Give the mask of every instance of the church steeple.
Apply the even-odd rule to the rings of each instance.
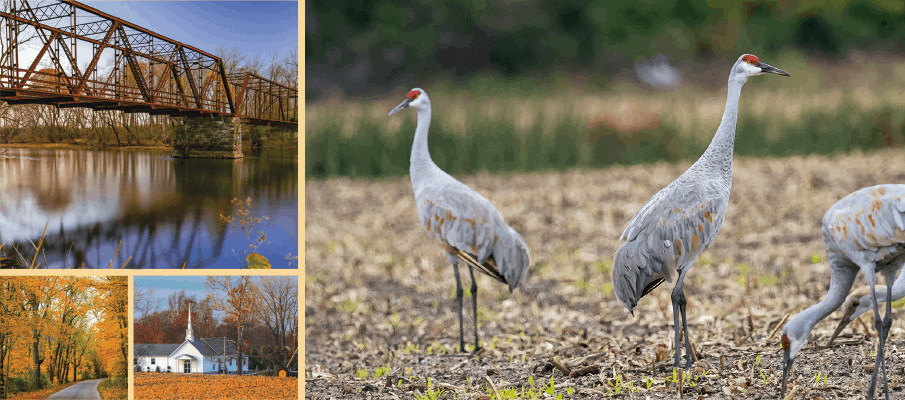
[[[191,302],[189,306],[188,324],[186,332],[186,341],[193,342],[194,340],[191,323]]]

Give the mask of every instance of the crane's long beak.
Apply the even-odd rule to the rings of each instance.
[[[784,399],[787,385],[788,374],[791,368],[794,359],[790,359],[789,352],[784,350],[783,353],[783,376],[780,399]]]
[[[827,346],[831,346],[836,338],[843,330],[852,320],[852,316],[857,307],[853,304],[846,309],[845,313],[839,323],[831,337],[831,338]]]
[[[760,62],[756,65],[761,68],[763,73],[773,73],[778,74],[784,76],[791,76],[787,72],[762,62]]]
[[[407,98],[394,108],[388,113],[388,116],[408,107],[410,102],[411,102],[411,99]]]

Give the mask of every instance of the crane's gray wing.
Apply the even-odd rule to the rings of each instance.
[[[878,263],[901,254],[905,248],[905,185],[879,185],[858,190],[840,200],[829,209],[824,216],[822,229],[826,246],[828,252],[839,252],[861,266],[866,262]]]
[[[719,232],[727,210],[729,189],[714,180],[688,185],[678,180],[656,194],[630,221],[621,238],[627,241],[615,252],[613,269],[613,287],[617,297],[631,311],[642,296],[647,294],[665,280],[673,283],[679,269],[686,268],[712,242]]]
[[[506,224],[502,216],[489,201],[463,184],[453,180],[442,184],[428,185],[415,189],[415,196],[420,220],[430,235],[439,241],[447,251],[479,270],[509,285],[510,291],[514,289],[527,273],[530,260],[530,254],[524,239],[514,230]]]

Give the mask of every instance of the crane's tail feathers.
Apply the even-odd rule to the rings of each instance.
[[[654,272],[657,266],[651,265],[653,260],[640,253],[637,242],[627,242],[618,249],[614,256],[612,275],[612,282],[614,293],[619,301],[632,313],[640,298],[649,293],[666,279],[658,272]]]
[[[505,277],[510,288],[510,292],[514,290],[527,276],[530,263],[530,252],[525,241],[514,229],[510,228],[510,236],[500,240],[495,247],[494,255],[501,265],[500,270]]]
[[[495,262],[491,257],[483,264],[478,262],[473,256],[464,251],[459,250],[456,254],[458,258],[470,266],[503,283],[507,283],[505,277],[499,272]]]
[[[488,246],[471,247],[476,252],[468,252],[448,245],[444,246],[449,253],[470,266],[499,281],[508,285],[511,293],[527,275],[530,262],[530,255],[527,245],[518,233],[510,228],[509,235],[494,236],[492,243]],[[478,242],[485,242],[479,238]]]

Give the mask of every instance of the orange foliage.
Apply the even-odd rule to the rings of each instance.
[[[126,277],[116,277],[110,276],[101,278],[101,282],[97,283],[97,288],[104,291],[105,295],[96,302],[96,306],[102,310],[102,318],[97,324],[99,332],[98,336],[99,348],[98,354],[107,362],[106,369],[111,376],[125,378],[127,374],[128,325],[127,321],[128,289]]]
[[[127,331],[127,277],[97,277],[51,276],[46,277],[0,277],[0,372],[0,378],[19,378],[31,383],[29,390],[44,388],[45,384],[35,384],[35,369],[38,365],[43,379],[52,386],[78,379],[93,378],[105,374],[126,377]]]
[[[66,384],[60,385],[45,389],[37,391],[29,392],[25,392],[19,393],[12,397],[7,398],[7,400],[42,400],[46,399],[51,395],[57,392],[65,389],[77,383],[78,382],[72,382]]]
[[[154,398],[164,400],[175,399],[298,399],[298,379],[274,377],[188,374],[137,373],[134,380],[134,396],[138,399]]]

